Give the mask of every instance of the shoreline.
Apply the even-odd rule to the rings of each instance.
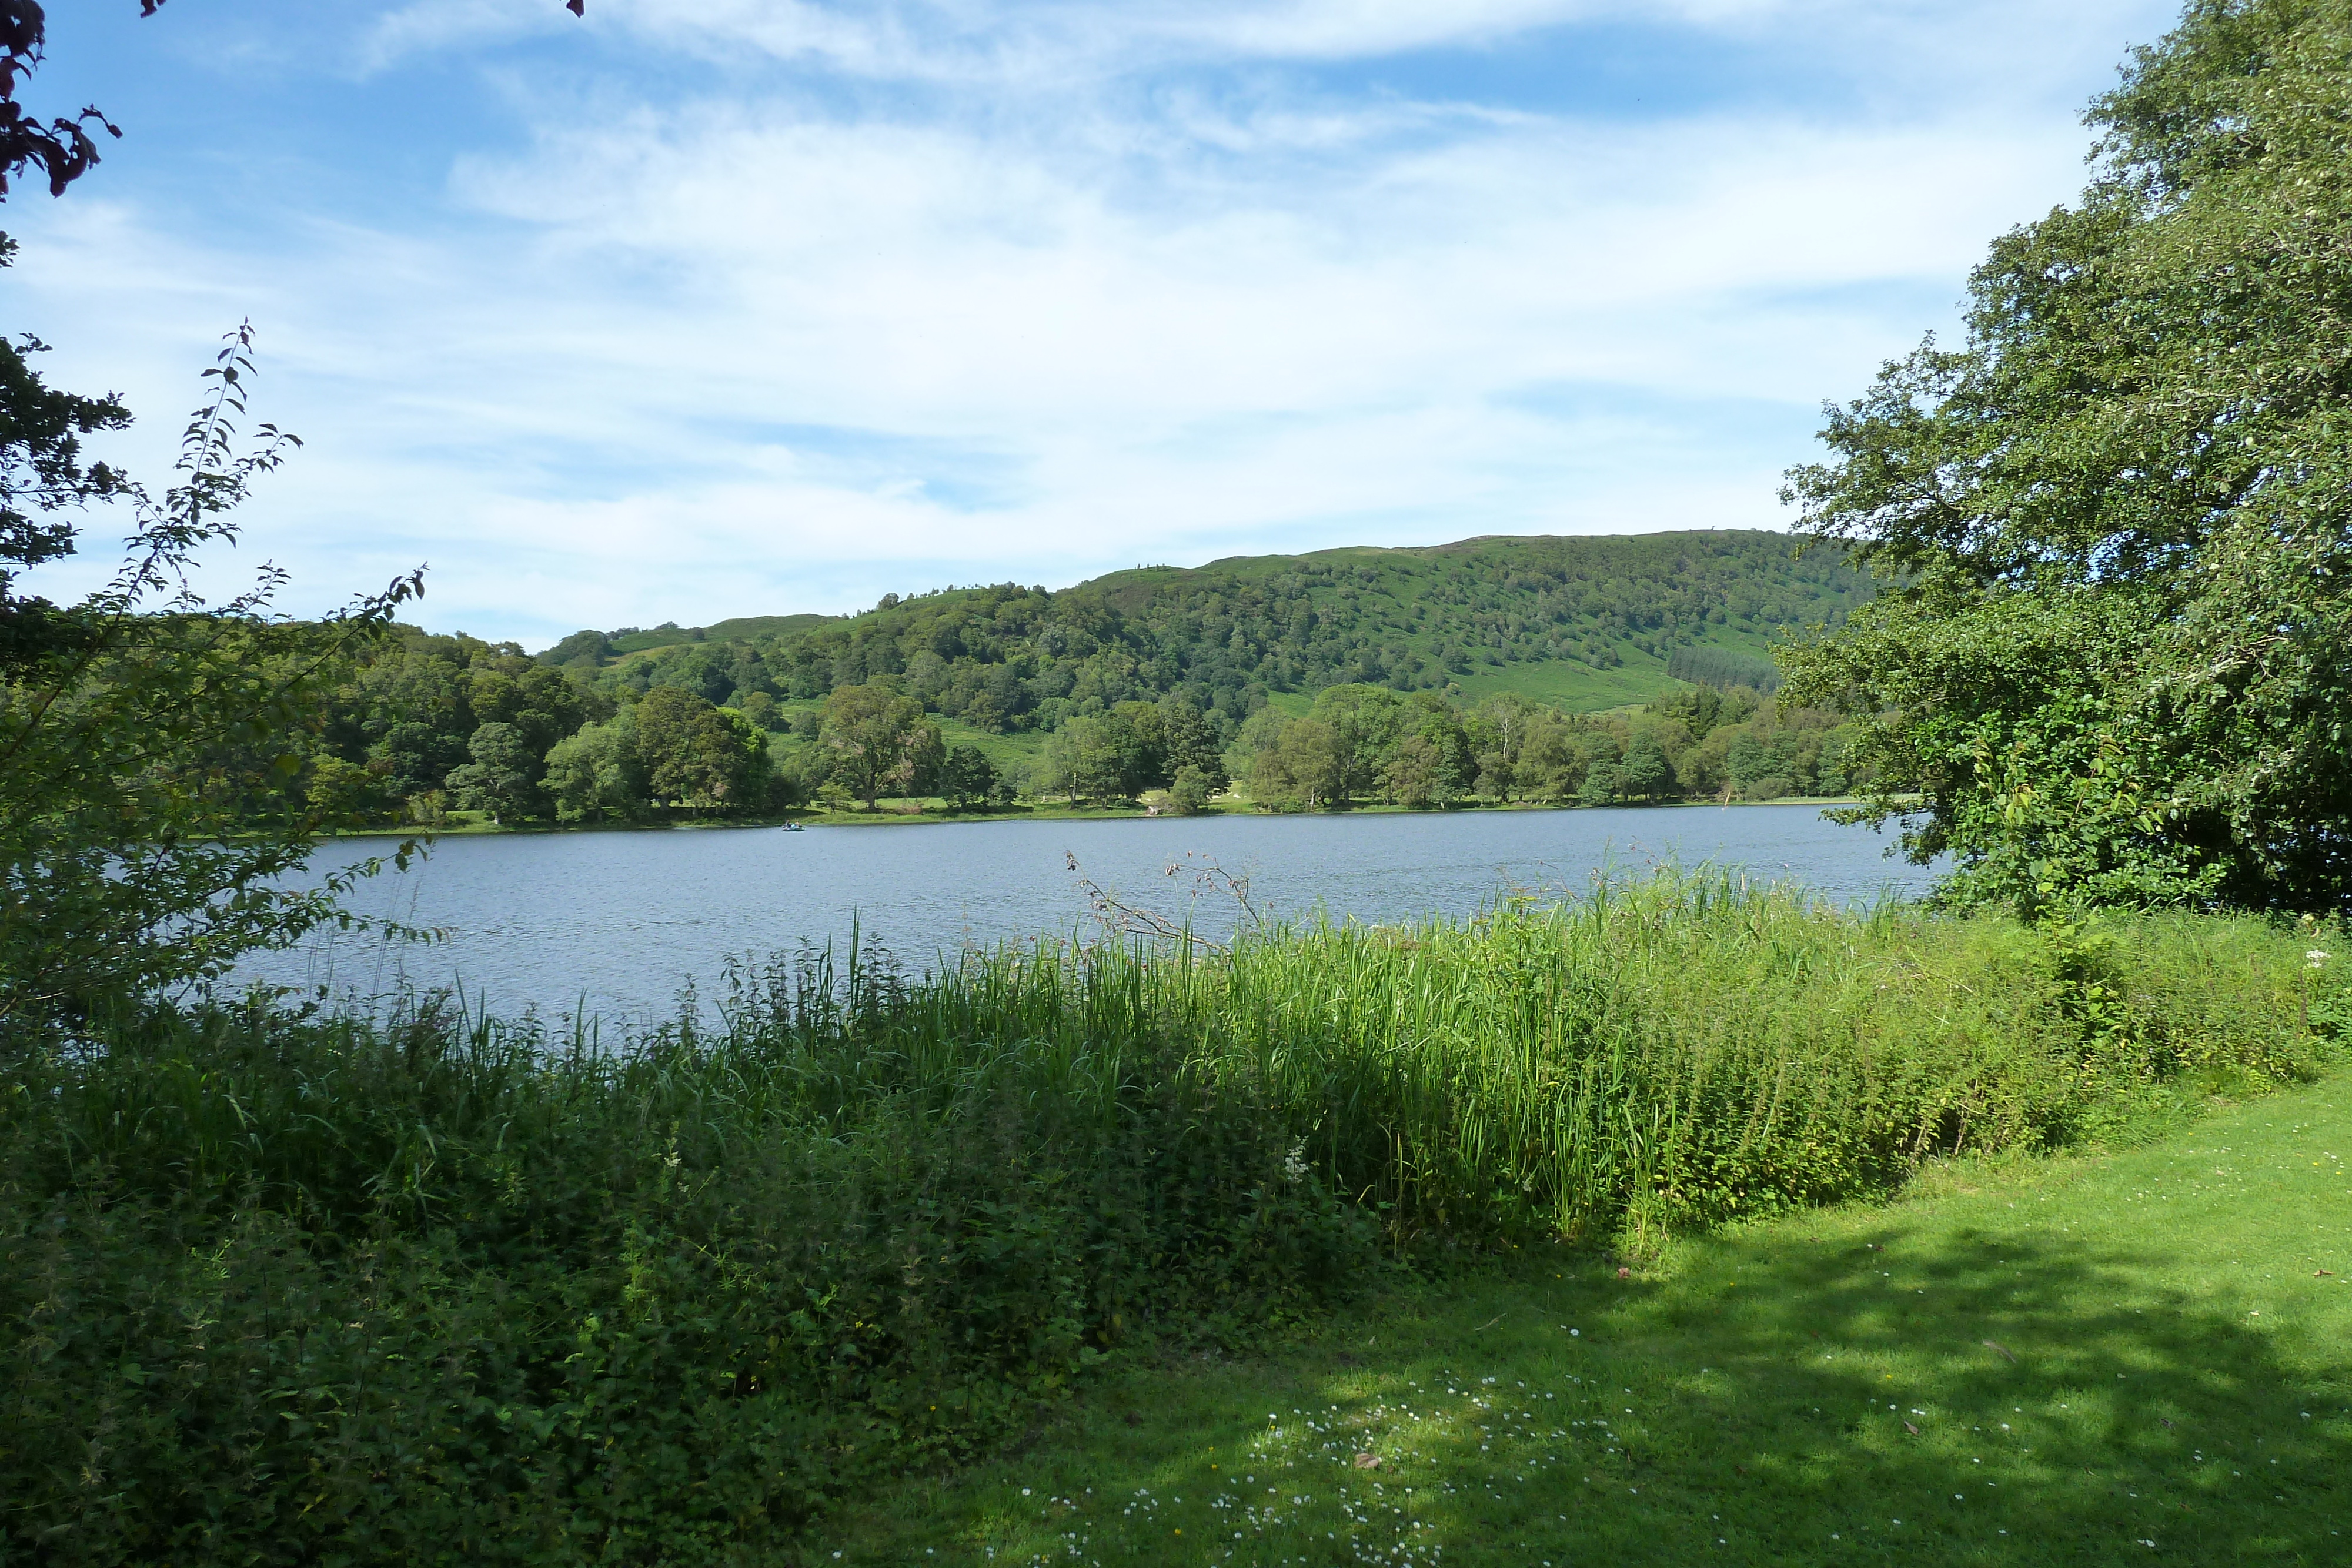
[[[1363,815],[1466,815],[1486,813],[1580,811],[1601,810],[1659,810],[1812,808],[1825,810],[1864,804],[1854,797],[1787,797],[1758,801],[1678,800],[1592,808],[1580,803],[1516,802],[1460,807],[1417,807],[1371,802],[1340,810],[1268,811],[1246,802],[1223,802],[1191,814],[1152,813],[1138,806],[1093,808],[1061,805],[1030,809],[963,811],[878,809],[874,811],[799,811],[751,819],[653,822],[532,823],[518,825],[470,822],[436,826],[418,824],[347,829],[316,835],[321,841],[380,838],[402,839],[696,831],[779,831],[789,823],[808,827],[883,827],[1040,821],[1155,821],[1173,822],[1235,817],[1349,817]]]

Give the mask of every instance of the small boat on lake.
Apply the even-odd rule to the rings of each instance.
[[[788,821],[781,825],[781,831],[791,832],[800,832],[805,831],[803,825],[796,821]]]

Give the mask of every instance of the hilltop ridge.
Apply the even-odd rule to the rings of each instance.
[[[931,711],[986,733],[1052,730],[1066,716],[1178,691],[1232,723],[1275,697],[1356,683],[1483,697],[1509,690],[1571,711],[1597,711],[1651,700],[1690,678],[1771,685],[1770,642],[1785,629],[1840,622],[1873,591],[1868,578],[1829,551],[1800,558],[1795,537],[1757,530],[1689,530],[1639,536],[1483,536],[1427,547],[1340,547],[1300,554],[1223,557],[1197,567],[1148,566],[1111,572],[1058,591],[1008,583],[885,597],[874,608],[850,616],[790,615],[740,618],[701,627],[576,632],[537,657],[608,684],[688,685],[716,703],[765,692],[773,702],[815,699],[880,674],[895,678]]]

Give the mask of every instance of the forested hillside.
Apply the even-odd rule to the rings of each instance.
[[[1026,795],[1101,804],[1163,789],[1192,810],[1234,781],[1260,806],[1322,808],[1377,800],[1427,806],[1473,799],[1653,800],[1691,795],[1838,792],[1850,785],[1826,715],[1794,715],[1782,725],[1756,698],[1778,684],[1767,639],[1788,625],[1842,623],[1868,584],[1832,557],[1799,559],[1784,535],[1686,533],[1621,538],[1488,538],[1423,549],[1349,549],[1121,572],[1058,592],[1016,585],[940,591],[841,618],[797,615],[574,634],[544,653],[403,628],[357,652],[313,724],[318,744],[284,784],[285,808],[431,824],[459,810],[500,821],[638,821],[677,812],[736,816],[803,803],[939,796],[961,808]],[[1696,687],[1747,695],[1727,704],[1684,702]],[[1648,703],[1642,716],[1584,716]]]
[[[1617,538],[1489,538],[1424,549],[1342,549],[1307,555],[1226,559],[1197,569],[1148,568],[1111,574],[1062,591],[1010,584],[886,598],[876,609],[852,617],[734,621],[703,630],[580,632],[539,656],[615,687],[684,686],[718,704],[814,698],[889,674],[930,712],[984,732],[1057,729],[1065,716],[1097,714],[1122,701],[1181,694],[1230,727],[1247,718],[1273,693],[1311,694],[1348,683],[1481,697],[1509,690],[1578,712],[1643,703],[1670,689],[1684,662],[1692,679],[1769,687],[1769,641],[1784,627],[1841,622],[1869,593],[1868,580],[1829,551],[1799,558],[1790,537],[1759,531],[1702,531]]]

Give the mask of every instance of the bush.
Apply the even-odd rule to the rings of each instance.
[[[1212,1091],[1147,1044],[1079,1089],[1054,1047],[1016,1041],[969,1051],[951,1087],[910,1077],[900,994],[875,988],[847,1009],[794,997],[717,1040],[678,1029],[612,1057],[430,1011],[384,1030],[254,1012],[150,1016],[116,1030],[103,1055],[50,1054],[20,1063],[6,1128],[0,1296],[9,1412],[0,1444],[5,1548],[51,1563],[719,1560],[793,1529],[866,1477],[956,1455],[1001,1434],[1106,1352],[1151,1337],[1232,1343],[1334,1294],[1371,1261],[1368,1226],[1295,1163],[1279,1118],[1254,1096]]]

